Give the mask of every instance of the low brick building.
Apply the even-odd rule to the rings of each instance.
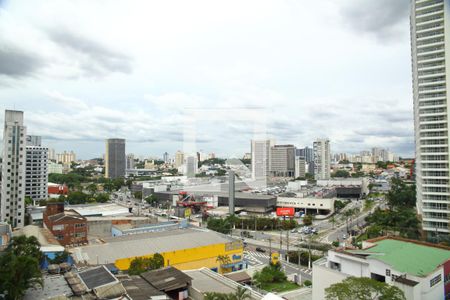
[[[88,233],[87,219],[74,210],[72,209],[64,210],[64,203],[49,203],[46,208],[43,214],[43,223],[52,233],[61,245],[65,246],[85,244],[87,243],[87,231]]]

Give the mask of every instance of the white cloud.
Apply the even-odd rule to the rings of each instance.
[[[218,2],[205,0],[181,1],[87,1],[50,0],[43,5],[23,0],[5,2],[0,10],[0,107],[24,109],[29,131],[46,137],[60,146],[66,143],[85,152],[87,157],[103,152],[102,139],[118,135],[136,143],[132,151],[155,154],[178,149],[183,138],[183,116],[187,109],[210,109],[225,114],[228,109],[257,109],[266,111],[267,131],[281,142],[308,145],[317,137],[329,136],[334,150],[356,152],[365,147],[377,146],[388,147],[408,155],[412,154],[412,106],[408,22],[403,11],[405,0],[398,4],[383,0],[383,10],[371,1],[347,0],[339,4],[331,0],[302,2],[273,0],[227,1]],[[253,131],[251,122],[199,121],[198,135],[204,142],[201,148],[225,154],[249,151],[249,140]],[[361,17],[372,10],[376,11],[378,19]],[[1,63],[19,60],[30,62],[24,65]],[[87,146],[82,141],[92,141],[99,147]],[[400,11],[402,17],[397,20],[394,16]]]

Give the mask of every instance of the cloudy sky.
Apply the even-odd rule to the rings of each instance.
[[[408,0],[327,0],[315,1],[293,0],[202,0],[127,1],[121,0],[50,0],[46,1],[0,0],[0,109],[24,110],[28,133],[43,136],[45,144],[58,150],[74,150],[80,158],[98,157],[104,153],[104,138],[120,137],[127,139],[127,152],[148,156],[161,156],[165,150],[171,154],[184,147],[186,136],[195,137],[197,149],[225,156],[239,156],[250,151],[250,139],[264,132],[279,143],[292,143],[298,146],[311,145],[314,138],[330,137],[333,152],[356,152],[376,146],[388,148],[404,156],[413,156],[413,129]]]

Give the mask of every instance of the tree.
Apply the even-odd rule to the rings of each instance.
[[[231,294],[213,292],[209,292],[205,293],[204,298],[204,300],[243,300],[250,299],[251,295],[249,290],[241,286],[238,286],[236,291],[234,294],[230,293]]]
[[[40,249],[40,244],[38,240],[35,236],[26,237],[25,235],[20,235],[22,236],[13,237],[9,245],[6,250],[6,251],[11,253],[17,256],[28,256],[36,258],[39,262],[43,259],[43,255]]]
[[[403,292],[397,287],[365,277],[358,278],[354,277],[349,277],[341,282],[332,285],[325,289],[327,300],[345,300],[349,299],[362,300],[406,300]]]
[[[334,215],[330,217],[329,221],[332,225],[332,229],[334,229],[334,227],[337,221],[335,216]]]
[[[42,275],[39,265],[43,257],[42,253],[40,251],[40,245],[38,241],[35,237],[17,236],[19,237],[13,237],[11,243],[0,257],[0,293],[6,294],[6,300],[12,300],[21,299],[25,293],[27,289],[38,285],[43,286]]]
[[[32,205],[33,203],[33,199],[31,197],[27,196],[25,196],[25,200],[24,198],[26,206]]]
[[[303,218],[303,224],[306,226],[308,226],[312,224],[312,221],[313,219],[311,215],[305,215]]]
[[[263,285],[271,283],[282,282],[286,281],[288,279],[287,278],[284,272],[282,271],[280,262],[276,264],[269,264],[271,265],[265,267],[260,271],[256,271],[253,276],[253,280],[257,283],[263,286]]]
[[[129,275],[138,275],[148,270],[152,270],[159,269],[159,268],[164,267],[164,257],[160,254],[159,253],[155,253],[152,257],[148,258],[138,257],[132,260],[129,267],[128,272]]]
[[[86,189],[92,194],[90,195],[94,195],[97,191],[97,185],[94,183],[92,183],[88,185]]]
[[[158,198],[153,194],[150,195],[143,199],[146,201],[146,202],[152,206],[156,206],[156,205],[158,202]]]
[[[227,255],[219,255],[216,260],[216,262],[219,262],[221,267],[224,265],[230,264],[231,262],[231,260],[229,256]]]
[[[67,201],[71,204],[82,204],[86,203],[88,199],[88,195],[80,191],[72,191],[74,192],[70,192],[67,197]]]
[[[138,199],[142,199],[142,191],[137,191],[133,193],[134,198]]]
[[[110,200],[110,198],[109,194],[105,193],[100,193],[96,195],[95,200],[96,202],[101,203],[105,203]]]
[[[388,204],[391,209],[396,208],[402,208],[406,207],[410,208],[414,208],[416,203],[416,190],[415,185],[407,185],[401,180],[394,177],[391,181],[391,189],[388,193],[386,197]]]
[[[350,175],[348,171],[344,170],[338,170],[332,174],[331,173],[331,177],[335,177],[344,178],[350,177]]]

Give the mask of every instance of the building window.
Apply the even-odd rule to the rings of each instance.
[[[386,276],[391,276],[391,270],[390,269],[386,269]]]
[[[64,230],[64,225],[60,224],[62,225],[54,225],[52,228],[53,231],[59,231]]]
[[[440,274],[436,276],[430,280],[430,287],[432,287],[441,281],[441,274]]]
[[[85,232],[81,232],[79,233],[75,233],[75,237],[77,238],[81,238],[86,236]]]
[[[83,223],[77,223],[76,225],[75,223],[75,228],[81,228],[85,226],[85,224]]]

